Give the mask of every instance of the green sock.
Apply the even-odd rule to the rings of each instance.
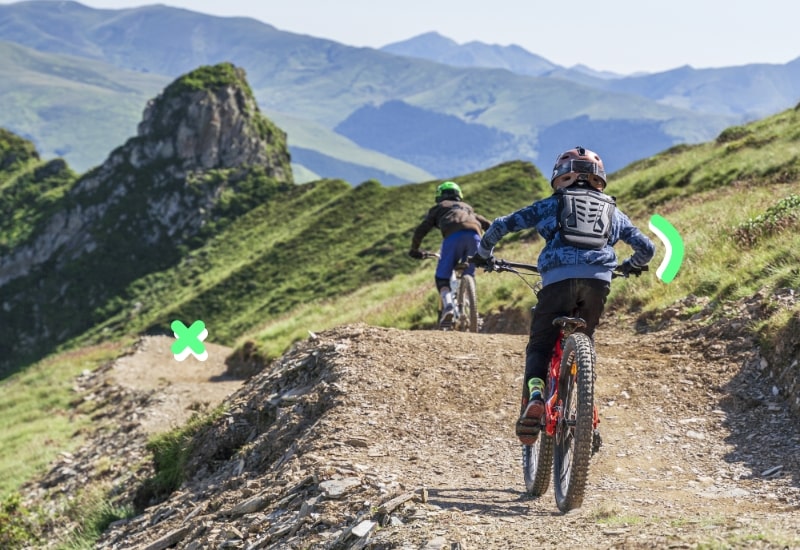
[[[528,381],[528,385],[529,395],[533,393],[534,389],[538,389],[540,393],[544,394],[544,381],[539,378],[532,378]]]

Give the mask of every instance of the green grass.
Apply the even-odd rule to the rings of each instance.
[[[0,498],[0,548],[11,550],[19,548],[31,547],[39,542],[37,534],[38,526],[35,514],[24,506],[20,495],[15,493]]]
[[[155,436],[147,443],[147,448],[152,454],[155,467],[155,475],[144,482],[136,499],[146,502],[153,498],[163,499],[179,487],[184,480],[185,466],[193,450],[192,443],[193,437],[216,420],[221,417],[225,410],[222,404],[207,414],[193,414],[185,425],[167,432]]]
[[[70,404],[77,397],[73,390],[74,378],[84,370],[93,370],[119,355],[124,347],[122,343],[106,343],[99,345],[58,354],[41,361],[18,373],[0,382],[0,498],[11,493],[23,482],[43,472],[59,452],[77,447],[83,439],[75,435],[90,422],[86,415],[82,414]]]
[[[90,550],[94,548],[97,540],[113,521],[133,518],[137,513],[130,504],[116,504],[110,500],[106,493],[106,489],[98,487],[89,487],[76,496],[67,507],[65,515],[78,526],[75,530],[71,532],[55,546],[57,550]]]

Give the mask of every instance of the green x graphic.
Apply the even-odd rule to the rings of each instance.
[[[172,322],[171,327],[177,338],[171,347],[173,354],[177,355],[181,353],[188,347],[196,354],[201,354],[205,351],[205,347],[203,343],[197,336],[203,332],[205,328],[204,323],[199,320],[195,321],[188,329],[179,319]]]

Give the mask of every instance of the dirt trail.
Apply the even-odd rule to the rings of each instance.
[[[163,432],[183,425],[195,411],[205,410],[218,404],[242,385],[242,381],[228,377],[225,359],[232,352],[231,348],[210,343],[205,344],[209,359],[202,362],[190,357],[180,362],[174,359],[170,346],[176,339],[166,336],[151,336],[140,339],[132,353],[117,360],[110,371],[108,382],[152,395],[147,407],[141,409],[141,425],[146,433],[151,434]]]
[[[139,518],[113,526],[100,543],[99,548],[135,548],[175,539],[175,548],[476,548],[800,548],[800,427],[762,372],[752,341],[743,337],[716,341],[713,329],[676,320],[656,333],[636,334],[632,320],[609,315],[597,332],[599,371],[596,387],[604,446],[593,458],[584,506],[563,516],[556,508],[551,489],[538,500],[525,496],[520,467],[520,448],[513,436],[525,336],[502,334],[470,334],[395,330],[363,326],[343,327],[316,335],[267,371],[255,376],[229,398],[231,416],[199,442],[201,467],[193,468],[190,480],[167,501],[151,507]],[[351,532],[352,528],[377,519],[382,505],[405,492],[406,500],[379,529]],[[210,461],[234,440],[238,450],[228,459]],[[345,483],[344,495],[332,496],[325,483]]]
[[[430,503],[440,508],[429,531],[420,530],[414,541],[421,548],[436,535],[470,548],[519,548],[568,546],[584,548],[640,547],[679,547],[704,542],[755,547],[766,537],[765,547],[800,547],[800,433],[769,385],[753,378],[745,389],[737,384],[737,375],[749,359],[750,348],[727,351],[724,343],[709,346],[702,340],[686,340],[678,329],[636,336],[630,325],[604,325],[598,334],[599,375],[596,392],[601,412],[604,447],[594,458],[584,507],[563,517],[556,510],[551,490],[539,500],[524,496],[520,468],[520,451],[512,432],[520,383],[520,367],[526,338],[506,335],[452,335],[450,339],[437,332],[409,334],[392,333],[387,344],[371,343],[368,353],[372,362],[403,365],[385,384],[387,400],[396,400],[408,406],[389,415],[373,414],[394,437],[382,442],[385,453],[381,466],[401,477],[406,486],[428,487]],[[372,456],[381,448],[371,432],[365,434]],[[348,462],[368,460],[370,455],[354,457],[348,448]],[[436,359],[438,350],[449,342],[449,351]],[[419,352],[412,357],[403,353],[406,348]]]
[[[165,500],[151,502],[141,515],[111,525],[96,546],[101,549],[166,548],[384,549],[675,548],[800,548],[800,426],[765,373],[754,342],[741,334],[741,320],[707,325],[673,316],[657,331],[637,334],[633,320],[608,311],[596,335],[599,367],[595,393],[601,416],[602,448],[593,458],[583,507],[564,515],[557,511],[551,489],[539,499],[524,495],[520,448],[514,434],[526,336],[500,333],[471,334],[400,330],[354,325],[314,334],[247,381],[225,380],[223,359],[230,351],[209,344],[210,360],[176,362],[169,351],[170,338],[144,338],[129,356],[77,380],[87,402],[107,404],[94,412],[99,427],[83,449],[63,455],[42,480],[27,487],[30,500],[45,503],[53,518],[52,540],[74,528],[59,507],[64,494],[73,495],[92,482],[112,480],[119,503],[131,502],[153,471],[145,445],[149,435],[174,427],[196,410],[204,411],[224,399],[227,413],[195,437],[184,484]]]

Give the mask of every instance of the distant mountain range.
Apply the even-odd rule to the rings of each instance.
[[[229,61],[245,69],[260,109],[286,131],[297,181],[329,177],[345,179],[354,185],[371,178],[388,185],[455,176],[515,159],[532,161],[546,173],[557,152],[578,143],[599,151],[610,172],[679,143],[694,143],[711,139],[726,127],[771,114],[796,104],[800,95],[800,59],[784,65],[760,65],[698,70],[686,67],[662,73],[626,76],[600,73],[585,67],[562,68],[517,46],[500,47],[473,42],[460,45],[433,32],[379,49],[351,47],[327,40],[282,31],[250,18],[222,18],[159,5],[119,10],[98,10],[73,2],[47,0],[0,5],[0,126],[32,140],[45,157],[62,156],[79,172],[101,163],[110,151],[132,134],[148,99],[175,78],[198,67]]]
[[[537,76],[562,75],[580,81],[583,74],[600,79],[619,78],[626,76],[614,73],[594,70],[584,65],[577,65],[568,69],[553,63],[516,45],[504,46],[490,45],[477,41],[473,41],[460,45],[454,41],[435,32],[428,32],[407,40],[386,45],[381,50],[392,54],[418,58],[454,66],[478,68],[503,68],[520,75]]]
[[[567,79],[578,83],[610,91],[628,93],[654,100],[662,104],[689,109],[698,113],[740,116],[749,121],[765,117],[795,104],[800,98],[800,57],[786,64],[756,64],[714,69],[696,69],[686,66],[659,73],[626,75],[597,71],[582,65],[566,68],[555,64],[518,46],[502,46],[471,42],[461,45],[433,31],[407,40],[384,46],[382,51],[463,67],[502,68],[524,75]]]

